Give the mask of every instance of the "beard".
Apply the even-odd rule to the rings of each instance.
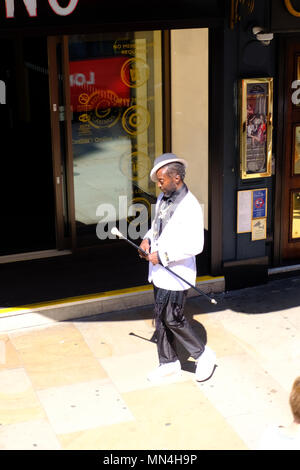
[[[165,197],[170,197],[177,189],[177,187],[175,183],[173,183],[168,186],[169,187],[164,188],[163,192]]]

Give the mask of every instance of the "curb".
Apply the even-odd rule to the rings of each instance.
[[[47,325],[53,323],[97,315],[103,313],[128,309],[153,304],[153,287],[150,285],[119,290],[63,299],[36,304],[0,309],[0,333],[3,333],[19,329]],[[224,292],[225,288],[225,281],[224,277],[216,277],[204,276],[197,278],[196,284],[204,293],[211,293]],[[193,297],[198,294],[191,288],[187,297]]]

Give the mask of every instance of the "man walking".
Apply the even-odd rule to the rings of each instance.
[[[175,337],[183,345],[188,352],[197,362],[196,373],[196,381],[204,381],[210,377],[214,369],[216,357],[214,352],[206,346],[193,330],[184,315],[184,307],[189,285],[162,267],[167,265],[176,273],[195,286],[196,279],[196,263],[195,256],[202,252],[204,243],[203,213],[200,204],[184,183],[185,173],[187,162],[173,154],[168,153],[162,155],[156,159],[150,174],[152,181],[156,182],[161,192],[157,200],[155,216],[151,228],[145,236],[140,246],[148,255],[139,254],[149,261],[149,281],[154,285],[155,319],[159,367],[149,374],[148,379],[153,380],[180,372],[181,366],[174,345]]]

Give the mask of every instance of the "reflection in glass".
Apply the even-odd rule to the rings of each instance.
[[[292,238],[300,238],[300,193],[299,191],[295,191],[292,195]]]
[[[300,174],[300,126],[296,126],[294,130],[294,147],[293,166],[293,170],[294,174]]]
[[[108,233],[110,227],[122,220],[126,224],[131,221],[130,209],[134,203],[143,204],[148,209],[156,199],[155,185],[149,179],[149,173],[156,156],[162,152],[161,35],[158,31],[113,34],[109,33],[71,36],[69,42],[71,103],[73,111],[72,138],[74,169],[75,215],[78,235],[92,234],[92,242],[97,242],[95,226],[103,219],[102,233]]]

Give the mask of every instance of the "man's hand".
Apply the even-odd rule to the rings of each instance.
[[[157,250],[156,252],[149,254],[147,258],[149,262],[150,262],[154,265],[159,264],[160,262]]]
[[[141,243],[139,247],[147,253],[151,252],[150,251],[150,245],[148,239],[144,239]],[[143,253],[139,251],[139,255],[141,259],[142,258],[148,259],[148,257]]]
[[[159,264],[160,262],[157,251],[153,253],[150,253],[150,244],[148,240],[149,239],[144,239],[141,243],[139,247],[143,250],[148,254],[147,256],[143,253],[139,251],[139,254],[140,258],[143,258],[147,260],[153,264],[154,265]]]

